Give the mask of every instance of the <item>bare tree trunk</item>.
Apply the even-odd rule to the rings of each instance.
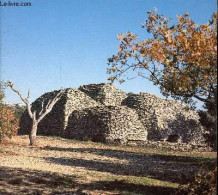
[[[34,120],[33,121],[32,127],[29,137],[31,147],[32,146],[36,145],[36,137],[38,122]]]
[[[26,104],[28,113],[33,122],[31,131],[29,135],[30,144],[31,146],[36,145],[36,136],[38,123],[50,112],[55,104],[56,104],[63,94],[63,90],[62,89],[56,94],[54,98],[49,100],[46,106],[44,106],[44,101],[42,101],[41,111],[38,113],[38,117],[36,119],[36,110],[34,111],[31,110],[32,107],[29,101],[30,95],[30,91],[28,91],[28,95],[27,98],[23,98],[25,97],[16,89],[15,89],[12,81],[8,81],[7,84],[13,91],[19,95],[22,101]]]

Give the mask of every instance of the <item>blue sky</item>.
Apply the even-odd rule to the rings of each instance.
[[[108,75],[106,73],[107,63],[107,59],[117,52],[118,41],[116,37],[118,33],[130,31],[145,39],[147,35],[141,27],[142,22],[147,18],[146,11],[153,10],[155,6],[159,13],[176,20],[176,15],[183,14],[188,12],[196,23],[207,23],[211,16],[212,12],[216,11],[216,0],[24,0],[32,3],[32,7],[0,7],[0,41],[1,45],[0,62],[0,76],[1,80],[12,80],[17,88],[21,90],[23,94],[27,94],[27,90],[31,89],[31,102],[47,91],[51,91],[56,89],[69,87],[76,88],[81,85],[85,84],[107,82]],[[127,92],[132,92],[137,93],[141,91],[159,95],[160,97],[159,89],[146,80],[140,78],[128,81],[121,85],[116,83],[117,87],[122,89]],[[6,89],[6,101],[13,103],[21,101],[16,94]]]

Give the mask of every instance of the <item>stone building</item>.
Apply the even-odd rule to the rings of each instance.
[[[200,143],[204,142],[203,133],[203,129],[200,124],[198,115],[195,111],[191,109],[186,105],[174,100],[165,100],[158,97],[147,93],[141,93],[137,94],[130,94],[127,98],[123,100],[122,105],[125,105],[135,110],[138,115],[140,120],[148,132],[148,140],[160,141],[158,140],[174,141],[177,137],[178,141],[186,143]]]
[[[103,84],[93,84],[80,86],[78,89],[65,89],[61,98],[56,104],[48,115],[39,123],[38,134],[45,135],[54,135],[73,139],[99,141],[100,142],[119,142],[124,143],[130,141],[136,141],[155,140],[153,141],[164,140],[173,142],[180,141],[186,143],[203,143],[203,130],[199,122],[199,117],[197,113],[189,108],[185,105],[175,101],[164,100],[156,96],[145,93],[135,94],[128,95],[111,84]],[[55,91],[44,94],[33,103],[33,110],[41,111],[42,100],[46,103],[49,99],[53,98],[58,91]],[[21,120],[19,133],[26,134],[31,127],[31,121],[26,111]]]
[[[45,118],[39,123],[38,128],[38,134],[47,135],[64,136],[66,127],[68,123],[68,118],[73,111],[87,108],[92,107],[100,106],[102,104],[97,102],[88,96],[83,92],[77,89],[65,89],[63,94],[60,99],[54,106],[51,112],[45,116]],[[36,110],[38,114],[42,108],[42,101],[44,101],[44,105],[58,93],[58,91],[57,91],[46,93],[40,97],[34,102],[32,106],[33,110]],[[28,115],[27,111],[25,111],[21,119],[20,124],[20,128],[19,133],[23,134],[27,134],[29,130],[31,127],[31,120],[29,116]]]
[[[102,106],[98,107],[93,107],[82,110],[73,111],[70,117],[68,125],[66,129],[66,138],[69,138],[83,140],[90,140],[100,142],[113,142],[124,143],[128,141],[143,141],[147,140],[147,132],[146,130],[140,121],[135,111],[127,107],[121,106]]]

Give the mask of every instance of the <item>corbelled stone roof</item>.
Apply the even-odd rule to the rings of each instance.
[[[141,93],[139,94],[130,94],[127,98],[123,100],[122,105],[128,106],[136,111],[140,119],[144,126],[148,131],[148,140],[167,140],[170,135],[175,135],[174,136],[180,137],[181,141],[185,143],[200,143],[204,142],[203,129],[200,124],[198,113],[191,109],[186,105],[174,100],[165,100],[153,95],[146,93]]]
[[[61,98],[56,104],[52,110],[40,123],[38,129],[38,134],[49,135],[56,135],[76,139],[89,139],[99,141],[108,141],[112,142],[119,139],[121,143],[130,140],[174,140],[178,138],[185,143],[200,143],[204,141],[203,136],[203,129],[200,124],[198,114],[193,110],[177,101],[164,100],[156,96],[145,93],[135,94],[128,95],[113,85],[108,83],[103,83],[99,84],[93,84],[80,86],[78,89],[73,89],[69,88],[64,90],[64,93]],[[45,100],[45,105],[48,100],[53,98],[58,91],[54,91],[45,94],[38,98],[33,104],[33,109],[39,111],[41,108],[41,102]],[[22,116],[19,133],[28,133],[31,128],[31,121],[26,111]]]
[[[100,83],[102,84],[97,84],[83,85],[79,87],[79,89],[98,102],[99,102],[107,106],[112,106],[121,105],[122,100],[126,98],[127,97],[126,93],[121,90],[116,88],[113,84],[109,83]]]

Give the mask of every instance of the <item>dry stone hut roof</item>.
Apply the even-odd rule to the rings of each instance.
[[[121,105],[122,100],[126,98],[128,96],[121,90],[116,88],[113,84],[109,83],[100,83],[102,84],[97,84],[83,85],[79,87],[79,89],[98,102],[99,102],[107,106],[112,106]]]
[[[124,143],[128,141],[147,141],[147,131],[139,120],[137,113],[133,110],[127,107],[123,106],[102,106],[100,107],[94,107],[76,111],[72,112],[72,114],[69,119],[68,125],[66,129],[66,137],[75,139],[84,140],[89,140],[101,142],[119,142]]]
[[[177,101],[171,100],[165,100],[153,95],[146,93],[142,93],[138,94],[132,94],[128,96],[125,100],[123,100],[122,104],[134,109],[135,109],[138,114],[141,121],[145,127],[148,131],[148,140],[157,140],[155,141],[167,139],[171,136],[176,136],[180,137],[182,142],[187,143],[200,143],[204,141],[203,134],[203,130],[200,124],[198,115],[196,112],[185,105]]]
[[[66,98],[67,100],[65,104],[65,108],[64,112],[65,114],[64,121],[64,125],[65,129],[68,123],[68,118],[73,111],[77,110],[81,110],[87,108],[94,107],[102,105],[101,103],[97,102],[80,90],[76,89],[68,89],[66,94],[67,98]]]
[[[169,141],[174,141],[180,138],[183,143],[200,143],[204,141],[203,136],[203,130],[199,122],[199,117],[197,113],[189,108],[185,105],[175,101],[164,100],[156,96],[145,93],[133,94],[128,95],[111,84],[91,84],[81,86],[77,89],[73,89],[69,88],[64,90],[64,93],[59,101],[55,105],[50,113],[39,123],[38,130],[38,134],[59,136],[77,139],[89,139],[99,141],[113,141],[120,140],[120,142],[125,142],[129,140],[145,140],[145,139],[157,141],[165,139]],[[33,103],[33,109],[37,111],[37,114],[41,109],[42,101],[48,102],[59,91],[55,91],[44,94]],[[19,133],[29,133],[31,126],[31,121],[26,111],[22,116],[21,120]]]

